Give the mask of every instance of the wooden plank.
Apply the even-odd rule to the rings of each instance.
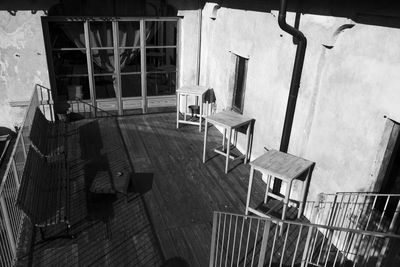
[[[203,134],[191,127],[183,127],[176,130],[175,113],[167,113],[124,117],[118,119],[119,128],[105,119],[95,120],[83,120],[69,124],[69,133],[65,147],[68,152],[69,179],[71,183],[71,233],[78,233],[75,240],[52,240],[41,246],[36,246],[33,252],[33,265],[56,265],[58,257],[62,257],[60,250],[55,250],[49,255],[44,255],[44,250],[51,247],[68,247],[73,244],[78,244],[79,266],[111,264],[122,266],[126,265],[161,266],[166,260],[176,257],[183,259],[191,266],[207,266],[210,251],[213,210],[219,210],[240,213],[244,212],[248,180],[249,166],[241,164],[236,165],[232,164],[229,174],[224,174],[224,157],[216,156],[203,164],[202,160]],[[98,196],[99,203],[93,203],[86,198],[87,186],[86,182],[87,176],[85,166],[93,156],[111,153],[116,159],[119,145],[126,146],[126,160],[130,161],[134,173],[133,178],[139,183],[136,189],[144,191],[128,193],[128,201],[122,196],[111,197],[104,195]],[[209,144],[213,146],[220,143],[220,133],[213,127],[209,127]],[[254,181],[255,194],[262,201],[265,187],[261,187],[262,183]],[[54,228],[56,233],[63,230],[60,225]]]

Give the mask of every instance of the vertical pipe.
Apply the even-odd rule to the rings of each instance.
[[[287,0],[281,0],[278,22],[281,29],[293,36],[297,41],[297,47],[295,59],[291,81],[289,94],[284,124],[282,134],[280,147],[280,151],[287,152],[290,138],[293,121],[296,105],[298,92],[299,90],[301,77],[305,54],[307,44],[307,40],[303,34],[303,33],[291,26],[286,23]]]
[[[145,22],[142,18],[140,21],[140,40],[141,60],[141,83],[142,103],[142,113],[147,113],[147,83],[146,62],[146,52],[145,45],[146,43]]]
[[[196,84],[199,85],[200,83],[200,78],[201,60],[201,54],[202,36],[202,11],[201,4],[200,6],[201,1],[199,2],[198,17],[199,30],[198,41],[197,66],[196,80]]]

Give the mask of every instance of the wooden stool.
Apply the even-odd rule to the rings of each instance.
[[[305,159],[275,150],[270,150],[250,163],[251,166],[249,182],[247,198],[245,214],[247,215],[251,212],[260,216],[267,217],[265,214],[253,208],[249,207],[253,179],[255,170],[260,171],[266,179],[262,180],[266,183],[266,191],[264,201],[265,204],[270,196],[271,197],[283,201],[282,221],[285,219],[287,208],[290,201],[295,202],[299,202],[300,205],[298,213],[298,218],[300,218],[303,212],[310,180],[315,163]],[[272,176],[273,178],[278,179],[287,184],[284,196],[280,196],[269,191]],[[304,178],[300,201],[291,200],[290,196],[293,180],[300,180]]]
[[[242,115],[232,111],[223,111],[206,117],[205,126],[204,140],[203,155],[203,163],[205,163],[206,157],[206,152],[208,129],[208,123],[210,123],[223,127],[223,135],[222,148],[215,148],[214,151],[215,152],[222,155],[226,157],[225,168],[225,173],[229,172],[228,171],[228,163],[230,158],[234,160],[244,158],[245,165],[250,158],[251,145],[252,139],[252,129],[255,119],[247,118]],[[246,133],[247,139],[246,146],[246,150],[244,155],[238,157],[234,157],[230,152],[231,148],[231,142],[232,132],[242,127],[247,127]],[[226,139],[226,133],[228,134]]]
[[[199,133],[201,131],[202,120],[204,116],[204,113],[208,114],[208,107],[205,113],[203,110],[204,98],[205,93],[209,90],[207,87],[201,86],[185,86],[176,90],[177,96],[177,114],[176,112],[177,119],[177,123],[176,127],[179,128],[179,124],[183,123],[184,124],[199,125]],[[196,100],[194,106],[199,106],[199,122],[189,120],[187,119],[188,107],[188,96],[194,96]],[[180,112],[180,103],[182,96],[184,100],[185,111],[183,112],[184,116],[183,120],[179,118]]]

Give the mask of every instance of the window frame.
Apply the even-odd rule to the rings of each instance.
[[[243,114],[244,106],[245,95],[247,78],[248,64],[248,60],[250,59],[234,54],[235,58],[235,66],[234,85],[233,89],[232,106],[232,110],[238,113]],[[241,86],[241,100],[240,107],[236,106],[236,99],[238,96],[238,86]],[[242,61],[244,64],[243,68],[240,68],[240,65]],[[241,85],[239,84],[240,82],[241,80]],[[243,71],[239,70],[243,69]],[[239,76],[241,75],[242,77]]]

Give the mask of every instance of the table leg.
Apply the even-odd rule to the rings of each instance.
[[[250,172],[249,182],[248,189],[247,198],[246,202],[245,215],[248,215],[249,211],[248,210],[250,202],[250,199],[252,186],[254,174],[254,169],[255,168],[251,167]]]
[[[177,111],[176,118],[177,120],[176,125],[177,130],[179,127],[179,121],[180,105],[180,93],[177,93],[177,109],[176,113]]]
[[[200,105],[199,110],[199,132],[201,132],[202,123],[203,109],[203,99],[201,95],[201,98],[199,102]]]
[[[228,171],[228,166],[230,153],[230,149],[231,145],[230,144],[232,132],[232,130],[230,127],[228,130],[227,147],[226,157],[225,170],[226,175]]]
[[[205,123],[204,139],[203,150],[203,163],[205,163],[206,153],[207,136],[208,132],[208,122],[206,118]]]

